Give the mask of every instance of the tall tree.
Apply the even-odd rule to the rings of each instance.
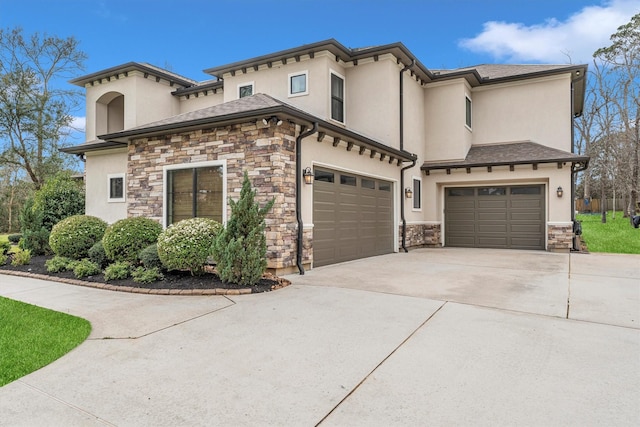
[[[58,151],[63,139],[69,131],[72,120],[71,113],[80,99],[79,92],[63,88],[61,84],[82,70],[86,55],[79,49],[77,40],[73,37],[63,38],[35,33],[29,37],[25,37],[21,28],[0,30],[0,168],[4,165],[12,165],[20,167],[33,183],[36,189],[40,188],[48,177],[53,175],[62,167],[64,160]]]
[[[634,214],[637,206],[640,164],[640,13],[632,17],[629,23],[618,27],[617,31],[610,37],[611,45],[597,50],[593,56],[611,66],[617,74],[613,81],[616,88],[616,94],[612,99],[618,114],[619,125],[616,130],[628,151],[628,158],[630,169],[630,176],[627,187],[630,197],[628,211],[630,217]]]

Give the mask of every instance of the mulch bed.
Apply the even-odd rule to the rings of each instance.
[[[101,288],[131,292],[171,294],[214,294],[214,292],[205,292],[211,290],[216,290],[215,294],[225,294],[258,293],[272,291],[289,285],[290,281],[266,273],[257,284],[249,288],[233,284],[223,283],[215,272],[207,272],[203,275],[193,276],[188,272],[177,271],[163,272],[165,279],[147,284],[134,282],[131,278],[122,280],[113,280],[106,283],[102,274],[77,279],[71,271],[56,273],[49,273],[45,265],[46,260],[50,259],[50,256],[33,256],[29,265],[12,266],[9,259],[5,265],[0,265],[0,273],[24,275],[31,277],[41,276],[50,280]]]

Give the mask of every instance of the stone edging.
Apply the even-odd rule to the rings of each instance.
[[[250,288],[236,289],[225,289],[221,288],[203,289],[153,289],[111,285],[107,283],[91,282],[76,279],[64,278],[59,277],[13,270],[0,270],[0,274],[32,278],[92,288],[131,293],[159,295],[193,295],[197,296],[210,295],[244,295],[253,293]],[[291,283],[285,279],[278,279],[279,284],[271,290],[276,290],[287,286]]]

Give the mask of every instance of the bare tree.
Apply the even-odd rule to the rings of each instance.
[[[632,17],[629,23],[620,26],[610,39],[612,45],[596,50],[594,57],[606,64],[610,65],[615,73],[612,82],[615,88],[615,94],[610,100],[617,111],[617,116],[619,124],[618,134],[628,152],[629,176],[627,187],[629,198],[628,213],[630,217],[634,214],[637,208],[640,162],[640,13]]]
[[[23,36],[22,28],[4,30],[0,29],[0,166],[11,165],[19,167],[33,183],[36,189],[41,187],[47,177],[51,176],[63,166],[64,160],[58,151],[61,141],[69,130],[72,119],[71,112],[78,104],[79,92],[63,88],[59,82],[64,82],[82,70],[86,56],[78,47],[78,42],[74,37],[64,38],[35,34],[29,37]]]

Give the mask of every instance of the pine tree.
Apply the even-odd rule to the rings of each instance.
[[[267,267],[266,255],[265,218],[267,213],[273,206],[275,198],[268,202],[264,207],[260,208],[255,199],[256,192],[252,190],[248,175],[245,170],[239,201],[229,200],[231,216],[223,230],[218,235],[212,249],[213,256],[217,263],[218,274],[223,282],[238,284],[244,286],[253,286],[259,281]]]

